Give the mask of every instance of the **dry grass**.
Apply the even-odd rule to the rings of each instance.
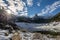
[[[21,40],[21,38],[19,34],[20,33],[14,33],[13,38],[12,36],[12,40]]]

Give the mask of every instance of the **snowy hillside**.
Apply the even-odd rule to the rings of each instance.
[[[26,23],[22,22],[24,23],[16,23],[17,25],[21,27],[30,31],[32,30],[33,31],[39,31],[44,30],[49,31],[60,32],[60,22],[55,22],[49,23],[43,24],[45,23],[41,24],[31,23]]]

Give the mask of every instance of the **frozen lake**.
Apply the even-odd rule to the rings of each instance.
[[[48,23],[44,23],[40,24],[36,23],[30,23],[20,22],[16,22],[17,25],[23,28],[28,30],[29,31],[39,31],[44,30],[48,30],[53,31],[51,30],[56,31],[60,32],[60,22],[56,22]]]

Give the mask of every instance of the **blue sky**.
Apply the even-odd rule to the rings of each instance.
[[[60,3],[58,3],[58,1],[60,1],[60,0],[32,0],[30,5],[29,4],[27,4],[26,0],[23,0],[26,3],[26,6],[28,11],[28,14],[29,16],[32,16],[36,14],[43,14],[44,16],[55,15],[56,13],[60,12]],[[53,7],[53,8],[57,8],[52,11],[52,12],[49,13],[49,12],[43,13],[41,12],[44,9],[44,10],[47,10],[47,8],[50,8],[50,12],[52,9],[51,7]],[[54,7],[52,5],[54,5],[57,2],[58,4],[55,5],[59,7]],[[47,6],[51,6],[51,7],[47,7]],[[47,8],[46,7],[47,7]],[[45,12],[45,11],[44,11]],[[41,16],[41,15],[40,16]]]

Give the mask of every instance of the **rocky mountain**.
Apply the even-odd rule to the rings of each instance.
[[[51,21],[60,21],[60,13],[57,13],[56,15],[51,18]]]
[[[42,16],[38,16],[37,14],[33,17],[32,18],[28,17],[22,17],[20,16],[17,18],[19,22],[26,22],[37,23],[47,23],[55,21],[60,21],[60,13],[57,13],[57,14],[50,18],[45,18]]]

